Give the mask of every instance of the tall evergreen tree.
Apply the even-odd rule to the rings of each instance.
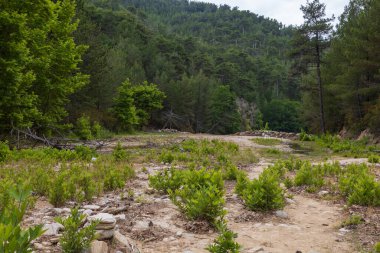
[[[320,0],[315,0],[311,1],[307,1],[306,5],[301,7],[304,19],[304,24],[297,29],[299,34],[298,39],[298,49],[301,53],[299,54],[305,64],[309,68],[315,69],[316,73],[319,97],[319,107],[321,131],[324,133],[326,132],[324,105],[324,94],[322,81],[321,68],[323,52],[329,45],[329,35],[331,34],[332,28],[331,21],[335,18],[328,18],[325,13],[326,5],[318,1]]]

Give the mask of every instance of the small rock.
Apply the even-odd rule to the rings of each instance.
[[[116,219],[115,218],[112,214],[106,213],[99,213],[99,214],[92,216],[88,217],[88,219],[89,221],[100,220],[100,224],[111,224],[116,223]]]
[[[295,204],[296,202],[294,200],[287,198],[285,200],[287,204]]]
[[[51,242],[45,241],[41,243],[43,244],[42,245],[46,247],[50,246],[53,244]]]
[[[288,214],[284,211],[278,210],[280,211],[276,211],[275,214],[277,217],[287,219],[288,218]]]
[[[95,229],[98,230],[110,230],[115,228],[116,222],[114,223],[109,224],[105,223],[99,223],[96,227]]]
[[[329,192],[327,191],[321,191],[317,194],[321,197],[329,194]]]
[[[246,252],[249,253],[255,253],[264,252],[264,248],[260,247],[257,247],[250,249]]]
[[[319,252],[312,250],[307,253],[319,253]]]
[[[100,208],[100,206],[96,205],[86,205],[82,207],[85,209],[89,209],[93,211],[99,210]]]
[[[96,241],[91,242],[90,249],[90,253],[108,253],[108,247],[107,243],[106,243],[102,241],[94,240]]]
[[[71,211],[71,209],[69,208],[62,208],[63,213],[70,213]]]
[[[94,212],[92,210],[88,209],[87,209],[82,212],[82,213],[87,216],[92,216],[90,215]]]
[[[178,237],[182,237],[183,233],[182,231],[177,231],[176,236]]]
[[[58,237],[54,237],[50,238],[50,242],[53,244],[57,244],[59,242],[60,238],[59,235]]]
[[[45,235],[50,236],[54,235],[58,235],[60,230],[62,230],[64,229],[63,225],[62,225],[58,223],[54,223],[50,224],[46,224],[43,226],[43,230],[46,230],[44,234]]]
[[[63,213],[64,212],[62,208],[53,208],[53,212],[54,214],[59,215]]]
[[[38,243],[34,243],[34,248],[38,250],[44,250],[45,248],[42,244]]]
[[[114,236],[115,230],[113,229],[109,230],[96,230],[97,239],[99,240],[103,240],[110,239]]]
[[[346,235],[345,234],[350,232],[350,230],[344,228],[340,228],[342,229],[339,229],[339,233],[342,235]]]
[[[116,221],[125,221],[126,219],[126,215],[124,214],[121,214],[113,216],[115,217]]]
[[[97,158],[96,157],[92,157],[91,160],[92,162],[93,160],[93,162],[97,160]]]
[[[120,233],[121,232],[117,231],[114,234],[114,239],[113,237],[114,242],[121,245],[126,248],[127,252],[130,253],[140,253],[140,251],[136,245],[133,241],[132,239],[128,238]]]

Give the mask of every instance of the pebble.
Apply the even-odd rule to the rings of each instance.
[[[113,216],[115,217],[116,221],[125,221],[126,219],[126,215],[124,214],[121,214]]]
[[[287,204],[295,204],[296,202],[294,200],[287,198],[285,200]]]
[[[317,194],[321,197],[324,196],[330,193],[327,191],[321,191]]]
[[[96,241],[91,242],[90,249],[90,253],[108,253],[108,247],[107,243],[106,243],[102,241],[94,240]]]
[[[100,213],[93,216],[88,217],[88,220],[91,221],[96,220],[100,220],[100,224],[111,224],[116,223],[116,219],[115,218],[112,214],[106,213]]]
[[[103,240],[110,239],[114,236],[115,230],[113,229],[111,230],[96,230],[96,235],[98,240]]]
[[[287,219],[288,218],[288,214],[284,211],[278,210],[280,211],[276,211],[275,214],[277,217]]]
[[[182,237],[183,233],[182,231],[177,231],[176,236],[178,237]]]
[[[62,225],[58,223],[52,223],[50,224],[46,224],[43,226],[43,230],[47,230],[44,233],[44,235],[51,236],[60,234],[59,233],[59,231],[64,229],[63,225]]]
[[[99,210],[100,208],[100,206],[96,205],[86,205],[82,207],[85,209],[89,209],[93,211]]]
[[[40,250],[44,250],[45,249],[43,245],[39,243],[34,243],[34,245],[35,249]]]

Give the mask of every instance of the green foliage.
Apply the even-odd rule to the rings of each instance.
[[[238,178],[238,182],[236,190],[241,197],[244,201],[245,205],[250,209],[255,211],[259,210],[264,211],[274,210],[283,208],[285,204],[284,199],[284,195],[283,191],[280,186],[279,178],[277,173],[273,173],[270,169],[265,169],[258,179],[255,179],[251,181],[247,181],[247,179],[242,178]]]
[[[93,157],[97,157],[97,155],[96,150],[86,146],[82,145],[77,145],[79,146],[75,146],[75,153],[77,154],[78,158],[86,161],[90,161]]]
[[[60,240],[61,245],[64,253],[80,253],[89,248],[91,241],[96,240],[95,229],[97,225],[98,225],[99,221],[91,221],[89,225],[83,226],[86,218],[85,214],[80,214],[78,208],[71,209],[71,214],[66,218],[59,217],[55,220],[64,226],[64,231],[62,236]]]
[[[380,156],[376,155],[371,155],[369,156],[368,157],[368,162],[373,163],[380,163]]]
[[[263,113],[263,120],[269,123],[271,130],[279,131],[294,132],[298,132],[301,127],[301,123],[299,117],[299,111],[300,103],[298,102],[287,100],[281,100],[275,99],[277,100],[273,100],[264,107],[262,111]]]
[[[323,175],[321,171],[318,167],[313,166],[309,163],[304,163],[300,169],[297,173],[294,179],[294,182],[296,186],[300,186],[304,185],[309,186],[310,191],[316,190],[317,189],[323,186],[325,182],[324,181]]]
[[[7,142],[0,141],[0,163],[5,161],[10,154],[10,150],[8,145]]]
[[[0,101],[0,121],[2,130],[9,130],[13,127],[32,127],[38,125],[40,131],[46,129],[48,125],[55,125],[66,116],[65,107],[68,101],[68,97],[86,83],[87,77],[79,72],[78,65],[81,61],[81,56],[86,47],[76,45],[72,34],[77,29],[77,23],[74,18],[76,5],[75,1],[67,0],[65,1],[42,1],[32,5],[19,2],[15,3],[1,3],[0,19],[2,35],[0,40],[1,54],[1,67],[0,88],[2,95]]]
[[[150,176],[149,179],[150,185],[156,189],[164,192],[169,193],[171,199],[189,219],[197,220],[198,219],[205,220],[214,223],[220,218],[224,216],[225,212],[223,208],[224,204],[223,193],[224,195],[224,186],[222,173],[218,171],[206,171],[205,169],[197,170],[180,170],[172,168],[157,173],[155,176]]]
[[[21,222],[24,215],[31,203],[31,192],[29,187],[25,185],[19,185],[17,188],[11,187],[6,190],[9,197],[6,202],[0,203],[0,252],[8,253],[19,252],[32,252],[31,246],[31,242],[43,234],[42,225],[32,227],[25,229],[21,227]]]
[[[311,135],[306,133],[307,132],[303,129],[302,128],[300,133],[299,140],[302,141],[313,141],[314,139],[315,138]]]
[[[352,215],[344,221],[342,222],[341,227],[356,227],[358,225],[363,223],[364,222],[363,218],[359,215]]]
[[[175,191],[175,190],[180,188],[180,187],[183,183],[184,173],[174,168],[169,168],[171,169],[166,169],[157,173],[157,174],[153,176],[149,176],[149,182],[150,186],[156,189],[165,193],[167,193]]]
[[[112,153],[112,155],[114,159],[114,160],[119,161],[123,160],[127,158],[127,153],[125,149],[124,150],[120,142],[118,142]]]
[[[93,139],[91,124],[90,119],[88,116],[83,115],[83,116],[77,119],[76,126],[76,135],[82,140],[89,140]]]
[[[146,125],[153,111],[162,108],[162,104],[165,94],[158,89],[156,85],[145,82],[140,85],[132,85],[129,79],[128,79],[119,86],[118,90],[118,94],[115,100],[115,104],[113,108],[114,113],[117,118],[123,125],[122,129],[131,130],[138,125]]]
[[[184,181],[180,188],[169,192],[170,197],[174,204],[178,206],[183,213],[190,219],[195,220],[205,220],[214,223],[219,219],[225,215],[224,204],[225,202],[223,197],[224,191],[224,185],[221,172],[215,171],[207,171],[203,169],[198,171],[186,171],[183,180]]]
[[[207,250],[212,253],[239,253],[241,248],[241,246],[234,240],[237,236],[237,234],[228,229],[226,224],[222,222],[222,223],[218,225],[219,236],[215,239],[213,244],[208,246]]]
[[[282,142],[281,140],[272,138],[255,138],[250,140],[260,145],[268,146],[272,146],[281,144]]]
[[[374,249],[374,253],[380,253],[380,242],[379,242],[375,244]]]

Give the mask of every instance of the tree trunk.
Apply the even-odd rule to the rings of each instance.
[[[318,42],[317,42],[316,46],[316,53],[317,71],[317,75],[319,91],[320,112],[321,122],[321,130],[324,135],[326,133],[325,124],[324,106],[323,103],[323,94],[322,83],[320,66],[321,62],[320,57],[320,48]],[[317,34],[317,41],[320,40],[319,39]]]

